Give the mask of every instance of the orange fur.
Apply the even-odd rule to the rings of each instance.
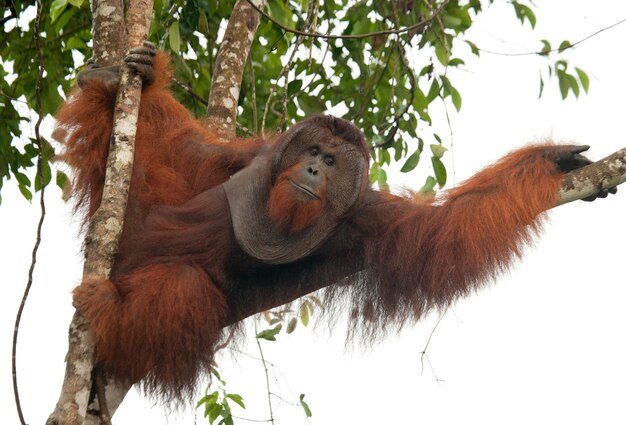
[[[134,383],[140,380],[149,393],[175,399],[190,397],[199,372],[206,371],[212,358],[212,347],[219,338],[226,309],[223,293],[200,267],[189,263],[140,267],[154,252],[139,254],[139,247],[151,246],[144,237],[147,215],[156,206],[179,206],[209,188],[220,184],[249,163],[266,142],[261,139],[247,139],[226,144],[197,121],[167,90],[169,79],[169,59],[160,52],[156,57],[155,82],[143,90],[138,120],[132,181],[119,251],[110,281],[85,280],[74,292],[75,304],[88,322],[95,338],[97,359],[105,365],[108,372]],[[77,206],[86,210],[85,220],[92,216],[100,204],[112,127],[115,91],[98,80],[92,80],[84,87],[75,89],[57,115],[55,137],[63,143],[65,150],[57,157],[70,166],[73,172],[72,194]],[[161,247],[163,243],[157,243],[153,251]]]
[[[218,324],[222,323],[227,311],[224,295],[210,280],[204,271],[197,265],[171,264],[161,264],[146,267],[129,275],[117,277],[115,285],[108,281],[88,281],[74,290],[74,303],[89,322],[95,338],[98,360],[106,365],[108,373],[134,383],[142,380],[142,386],[148,393],[169,398],[174,395],[180,398],[191,398],[198,378],[204,374],[208,376],[213,354],[213,345],[219,338],[221,330]]]
[[[361,313],[362,320],[353,322],[354,331],[376,333],[391,323],[402,326],[408,319],[418,319],[435,308],[444,309],[457,299],[467,295],[507,269],[513,260],[520,257],[524,246],[531,242],[541,223],[541,213],[554,206],[562,178],[554,163],[555,156],[545,152],[548,146],[529,146],[514,152],[457,187],[444,193],[438,203],[425,202],[407,197],[376,197],[377,201],[364,206],[354,224],[357,228],[368,229],[365,261],[372,269],[373,278],[363,287],[353,289],[353,310]]]
[[[324,206],[325,192],[320,194],[320,199],[307,199],[296,193],[294,187],[289,181],[291,175],[299,164],[287,170],[280,175],[270,193],[268,211],[270,218],[279,223],[291,232],[298,232],[306,228],[315,222],[321,214]]]
[[[129,199],[119,250],[110,280],[87,279],[74,292],[75,303],[94,333],[97,358],[113,376],[142,384],[145,391],[171,401],[191,398],[198,376],[207,371],[223,327],[261,310],[284,303],[325,286],[327,311],[345,311],[345,295],[352,299],[353,329],[366,333],[369,340],[437,308],[446,309],[455,299],[467,295],[510,266],[541,225],[541,213],[554,205],[562,177],[555,165],[557,152],[552,145],[533,146],[516,151],[432,203],[413,197],[398,197],[363,186],[355,203],[348,201],[351,187],[333,186],[332,178],[325,182],[319,201],[301,201],[288,182],[292,168],[278,176],[266,175],[268,182],[277,177],[269,197],[267,214],[294,232],[306,228],[324,215],[333,201],[351,202],[325,235],[312,241],[309,255],[286,264],[263,263],[242,251],[235,237],[225,190],[219,186],[264,151],[265,140],[251,139],[224,144],[197,121],[167,92],[168,60],[160,53],[155,60],[156,82],[143,90],[138,125],[135,156]],[[114,93],[102,83],[94,80],[72,95],[58,115],[57,135],[66,145],[60,158],[72,167],[74,196],[90,218],[100,203],[111,128]],[[348,143],[350,149],[336,149],[337,155],[356,149],[367,163],[367,147],[359,130],[343,120],[317,117],[302,123],[299,143],[322,144],[330,139],[336,144]],[[276,147],[293,139],[278,137]],[[367,181],[366,169],[361,178],[354,181]],[[355,164],[345,160],[344,170]],[[287,249],[276,243],[275,250]]]
[[[235,172],[247,165],[265,142],[260,139],[237,140],[226,144],[209,131],[172,97],[167,88],[170,73],[169,60],[165,54],[159,52],[155,59],[155,82],[144,89],[142,95],[137,130],[131,192],[129,196],[129,203],[139,208],[142,217],[153,205],[179,205],[197,194],[226,180]],[[74,196],[80,205],[88,205],[88,218],[94,213],[100,203],[112,126],[115,92],[108,89],[105,84],[95,79],[84,88],[75,90],[56,116],[57,122],[56,138],[64,143],[64,151],[57,157],[72,168],[74,176],[72,184]]]

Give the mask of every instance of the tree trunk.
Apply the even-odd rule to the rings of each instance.
[[[91,219],[86,237],[83,279],[90,277],[105,279],[109,277],[122,230],[132,171],[135,134],[142,83],[140,77],[131,75],[128,68],[123,67],[121,75],[104,187],[101,205]],[[81,316],[76,312],[70,326],[69,346],[65,377],[60,397],[55,410],[47,420],[47,424],[69,425],[82,424],[85,417],[93,384],[93,341]],[[98,36],[106,39],[99,39],[96,57],[106,62],[118,55],[125,30],[120,30],[121,2],[117,0],[107,3],[95,0],[93,4],[94,16],[94,39]],[[152,12],[152,0],[132,0],[129,6],[127,24],[129,31],[128,42],[130,46],[140,45],[146,37]],[[106,409],[100,408],[103,423],[111,422]],[[112,383],[125,394],[130,386],[126,384]]]

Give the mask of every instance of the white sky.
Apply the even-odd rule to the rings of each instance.
[[[303,392],[313,412],[310,424],[504,424],[602,423],[621,424],[626,423],[626,347],[622,323],[626,322],[624,277],[619,266],[624,259],[626,193],[591,204],[579,202],[553,210],[543,236],[508,277],[476,296],[459,302],[441,321],[428,348],[429,363],[422,374],[420,356],[438,317],[429,317],[414,328],[375,345],[371,350],[344,349],[344,332],[298,330],[290,336],[280,335],[278,343],[263,343],[265,357],[277,367],[271,369],[271,390],[290,402]],[[597,160],[624,146],[626,86],[624,79],[623,43],[626,35],[626,23],[588,40],[567,55],[572,64],[584,68],[592,78],[590,95],[561,102],[556,82],[547,86],[543,99],[537,100],[541,59],[530,57],[512,58],[485,54],[451,76],[463,96],[463,110],[451,114],[453,150],[456,181],[460,181],[516,146],[546,137],[592,145],[591,157]],[[67,205],[62,204],[59,191],[51,188],[47,197],[47,214],[33,289],[24,314],[18,349],[20,389],[27,422],[43,423],[57,401],[63,374],[68,325],[72,313],[70,291],[80,278],[82,261]],[[483,15],[468,37],[483,48],[503,52],[536,51],[540,39],[577,41],[626,17],[626,1],[551,0],[537,3],[538,28],[533,32],[518,27],[510,6],[499,3]],[[0,308],[0,423],[17,424],[10,379],[10,345],[14,318],[25,282],[39,209],[20,198],[11,181],[3,190],[3,204],[0,208],[0,256],[3,266]],[[224,358],[219,368],[231,391],[242,395],[249,409],[236,414],[257,420],[268,419],[263,369],[259,362],[242,355],[236,359]],[[164,416],[164,410],[135,394],[129,396],[115,417],[115,424],[193,424],[192,411]],[[275,398],[274,414],[279,424],[307,424],[299,410]],[[422,186],[422,177],[392,178],[392,183]],[[245,352],[258,357],[254,343]],[[450,133],[443,126],[439,134]]]

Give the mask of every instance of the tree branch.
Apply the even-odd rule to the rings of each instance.
[[[124,0],[91,0],[92,22],[93,58],[94,62],[102,66],[110,66],[118,64],[123,57],[126,44],[127,31],[124,19]]]
[[[594,195],[601,191],[614,187],[626,181],[626,148],[623,148],[609,156],[590,165],[570,173],[565,177],[562,188],[559,194],[559,199],[557,206]]]
[[[238,0],[235,5],[229,21],[222,41],[216,59],[209,98],[209,104],[206,114],[206,125],[224,137],[231,138],[235,136],[237,109],[244,68],[260,21],[260,16],[251,5],[260,10],[266,6],[268,0]]]

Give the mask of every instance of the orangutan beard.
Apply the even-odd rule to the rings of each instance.
[[[277,223],[286,230],[292,233],[298,232],[306,228],[315,222],[320,216],[322,212],[324,204],[324,193],[321,193],[319,198],[307,195],[295,186],[291,181],[288,174],[285,173],[280,176],[270,193],[268,211],[270,219]]]

